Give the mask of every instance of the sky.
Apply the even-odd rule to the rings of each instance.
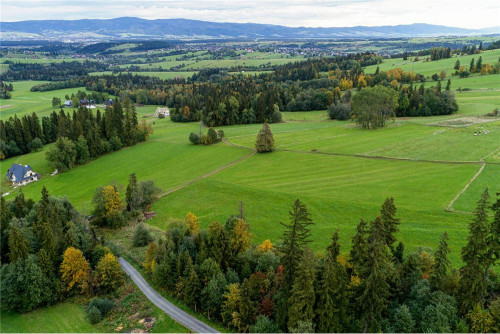
[[[83,19],[104,19],[129,16],[152,19],[184,18],[218,22],[259,23],[283,25],[293,27],[303,26],[308,27],[347,27],[360,25],[371,26],[425,23],[476,29],[496,26],[500,26],[500,0],[380,0],[224,0],[96,0],[0,0],[0,18],[2,22],[29,20],[62,19],[68,20]]]

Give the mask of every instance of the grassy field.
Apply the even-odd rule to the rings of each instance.
[[[287,220],[290,205],[298,197],[308,205],[315,223],[313,249],[320,250],[327,244],[334,229],[338,227],[345,253],[359,218],[374,219],[385,197],[394,197],[402,223],[399,237],[411,251],[420,246],[435,247],[442,232],[446,229],[450,235],[451,259],[456,266],[460,261],[460,250],[466,239],[468,221],[481,192],[488,186],[492,194],[500,190],[500,119],[490,119],[486,122],[463,127],[451,126],[467,120],[482,121],[485,114],[500,106],[499,74],[452,80],[452,89],[470,88],[455,94],[461,110],[456,115],[398,119],[379,130],[362,130],[350,121],[329,121],[326,111],[283,113],[284,123],[271,125],[277,149],[276,153],[253,156],[166,196],[152,206],[158,215],[147,222],[163,230],[171,218],[183,218],[188,211],[195,213],[204,227],[214,220],[224,222],[229,215],[237,212],[240,200],[245,203],[245,215],[258,242],[269,238],[275,243],[283,233],[279,222]],[[150,118],[157,106],[138,107],[139,117],[146,117],[156,131],[148,142],[107,155],[63,174],[50,176],[52,171],[45,161],[43,151],[7,160],[2,163],[0,172],[4,174],[13,162],[28,164],[45,176],[39,181],[22,188],[26,196],[38,199],[44,184],[52,195],[68,196],[77,208],[87,213],[91,211],[91,200],[95,187],[111,183],[122,185],[122,196],[129,174],[135,172],[140,180],[152,179],[164,190],[177,187],[227,165],[249,154],[261,125],[224,126],[224,132],[229,141],[242,147],[232,146],[222,143],[210,146],[193,146],[188,141],[189,132],[198,131],[198,123],[173,123],[169,119],[159,120]],[[455,59],[405,64],[396,59],[385,61],[380,67],[390,68],[393,63],[403,66],[423,66],[416,71],[431,75],[438,69],[453,67]],[[471,180],[484,162],[484,171],[456,201],[452,208],[463,213],[445,211],[450,202]],[[499,58],[500,50],[483,52],[483,63]],[[285,58],[260,59],[258,54],[237,61],[290,61]],[[211,60],[192,61],[189,66],[211,66]],[[21,101],[22,86],[28,87],[28,83],[20,83],[19,95],[11,101]],[[235,60],[221,60],[218,66],[224,66]],[[477,136],[473,133],[486,129],[489,133]],[[460,57],[462,63],[470,61],[470,56]],[[177,62],[173,55],[166,62]],[[7,197],[12,200],[18,190]],[[9,189],[4,180],[3,189]],[[374,66],[365,72],[375,71]]]
[[[468,69],[472,58],[477,62],[480,56],[482,57],[483,64],[490,63],[492,66],[499,61],[500,55],[500,49],[495,50],[485,51],[481,54],[458,56],[453,56],[452,58],[437,60],[439,61],[425,61],[426,56],[421,56],[417,62],[412,61],[415,57],[409,57],[408,60],[403,60],[402,58],[386,59],[379,65],[375,65],[365,67],[365,73],[370,74],[374,73],[377,66],[379,66],[381,71],[386,71],[391,69],[400,67],[406,72],[410,71],[422,74],[426,76],[430,76],[435,73],[439,74],[443,69],[449,78],[454,71],[453,67],[458,59],[461,65]]]
[[[49,307],[41,308],[31,312],[24,314],[15,313],[11,312],[7,313],[2,313],[1,320],[0,332],[5,333],[17,333],[21,332],[26,333],[89,333],[98,331],[96,327],[90,324],[87,320],[83,306],[71,303],[60,303]]]
[[[51,102],[53,97],[59,97],[63,102],[66,94],[71,95],[72,93],[76,94],[79,90],[86,91],[85,87],[64,89],[44,92],[30,92],[31,87],[44,82],[42,81],[20,81],[18,82],[13,82],[14,91],[12,93],[12,98],[7,100],[0,100],[0,104],[2,107],[0,110],[0,119],[4,120],[16,114],[19,117],[25,114],[36,112],[39,118],[49,115],[54,109]]]

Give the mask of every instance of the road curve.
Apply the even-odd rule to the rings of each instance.
[[[151,302],[161,309],[173,319],[192,331],[199,333],[219,333],[218,331],[182,310],[168,301],[159,294],[150,286],[136,269],[128,262],[124,258],[120,257],[119,260],[122,268]]]

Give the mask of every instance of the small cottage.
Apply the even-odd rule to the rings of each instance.
[[[66,100],[63,105],[65,107],[72,107],[72,101],[70,100]]]
[[[113,99],[111,98],[109,99],[108,100],[104,102],[106,107],[110,107],[113,106]]]
[[[40,178],[39,174],[33,171],[30,165],[25,165],[13,164],[8,170],[6,175],[7,179],[11,182],[13,186],[17,186],[24,185],[31,182],[36,181]]]
[[[155,116],[159,118],[163,118],[170,115],[169,113],[169,109],[168,107],[162,108],[159,107],[156,109]]]

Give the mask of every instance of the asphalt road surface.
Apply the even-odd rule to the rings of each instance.
[[[192,331],[199,333],[219,333],[218,331],[182,310],[168,301],[159,294],[150,286],[136,269],[122,257],[118,258],[122,268],[151,302],[161,309],[173,319]]]

